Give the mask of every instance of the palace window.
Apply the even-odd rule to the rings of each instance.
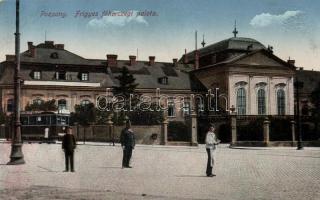
[[[245,115],[246,113],[246,92],[244,88],[239,88],[237,92],[237,113],[240,115]]]
[[[89,77],[89,73],[85,72],[81,72],[83,73],[80,73],[80,77],[81,81],[88,81]]]
[[[12,99],[8,99],[7,102],[7,112],[13,112],[14,110],[14,100]]]
[[[51,52],[50,58],[54,59],[58,59],[59,57],[57,52],[53,52],[52,54]]]
[[[266,103],[265,90],[263,89],[259,89],[257,95],[258,110],[258,114],[261,115],[265,115],[266,113]]]
[[[184,102],[183,105],[183,114],[186,115],[190,115],[191,107],[190,109],[191,105],[190,107],[190,102]]]
[[[283,89],[279,89],[277,92],[277,111],[278,115],[285,115],[285,93]]]
[[[58,110],[66,110],[67,108],[67,101],[65,99],[61,99],[59,100],[58,101]]]
[[[158,78],[158,82],[161,84],[166,85],[168,85],[168,77],[160,77],[162,78]]]
[[[80,105],[84,106],[89,104],[92,103],[88,100],[82,100],[80,103]]]
[[[174,101],[170,101],[168,104],[168,117],[175,117],[175,106]]]
[[[41,78],[41,72],[39,71],[34,71],[33,74],[33,79],[40,80]]]
[[[43,103],[43,100],[41,98],[37,98],[33,100],[33,104],[38,104],[39,105]]]

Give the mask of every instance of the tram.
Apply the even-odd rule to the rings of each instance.
[[[52,141],[57,140],[63,136],[66,127],[69,126],[70,118],[70,114],[66,114],[53,112],[21,112],[20,116],[21,124],[21,135],[23,140],[43,140]]]

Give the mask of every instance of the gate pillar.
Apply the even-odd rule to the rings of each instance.
[[[197,122],[197,115],[194,113],[192,113],[191,116],[191,144],[192,146],[196,146],[198,145],[197,138],[197,129],[198,131]]]
[[[236,131],[237,126],[236,113],[234,112],[232,112],[230,116],[231,116],[231,132],[232,140],[230,146],[232,146],[236,144],[237,140],[237,129]]]

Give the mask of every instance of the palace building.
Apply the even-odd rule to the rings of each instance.
[[[91,102],[95,104],[98,97],[102,95],[106,95],[106,90],[114,86],[118,85],[118,81],[115,77],[120,74],[120,69],[124,66],[128,68],[130,73],[134,76],[138,85],[136,91],[137,93],[155,95],[156,89],[160,89],[162,94],[183,96],[191,94],[191,82],[189,76],[188,71],[192,70],[193,65],[177,63],[177,59],[173,59],[172,63],[157,62],[154,56],[149,56],[149,61],[137,61],[135,56],[129,56],[129,60],[118,60],[116,55],[110,54],[106,55],[106,59],[86,59],[66,50],[63,44],[56,44],[52,41],[45,41],[45,42],[34,46],[32,42],[28,42],[28,50],[21,54],[21,65],[20,74],[23,81],[21,92],[21,99],[20,104],[22,112],[27,104],[48,100],[55,99],[59,110],[67,112],[73,112],[75,104],[86,104]],[[14,63],[15,56],[7,55],[5,61],[1,63],[0,74],[0,81],[1,103],[3,111],[8,113],[13,112],[13,85]],[[187,111],[185,110],[178,113],[172,103],[168,110],[168,118],[182,120]]]
[[[238,115],[294,115],[294,92],[293,83],[295,72],[294,60],[289,60],[285,62],[275,55],[270,47],[266,48],[262,43],[250,38],[233,37],[183,55],[180,61],[186,63],[196,63],[195,68],[191,73],[208,89],[214,90],[214,88],[219,88],[220,103],[221,107],[227,109],[234,106]]]
[[[136,56],[129,56],[129,60],[118,60],[117,55],[107,54],[105,59],[87,59],[66,50],[63,44],[56,44],[52,41],[46,41],[38,45],[28,42],[28,49],[21,54],[21,76],[23,80],[20,105],[23,110],[27,104],[44,100],[56,99],[59,110],[73,111],[76,104],[96,103],[97,96],[105,94],[107,89],[117,85],[118,81],[115,77],[119,75],[120,69],[124,66],[128,68],[130,73],[136,78],[137,88],[137,93],[154,95],[156,89],[160,89],[162,94],[171,95],[190,96],[190,94],[203,94],[210,90],[214,91],[218,88],[218,104],[220,110],[227,111],[234,106],[238,115],[294,115],[294,93],[293,82],[295,74],[294,60],[284,61],[275,55],[270,47],[266,47],[254,39],[238,37],[233,37],[185,54],[179,59],[175,59],[170,63],[156,61],[155,56],[149,56],[149,60],[145,61],[136,60]],[[0,83],[1,105],[4,112],[13,112],[13,88],[14,56],[7,55],[6,60],[1,63],[0,72]],[[183,109],[177,110],[174,104],[170,104],[167,113],[171,119],[182,120],[186,114],[190,114],[190,106],[186,102]]]

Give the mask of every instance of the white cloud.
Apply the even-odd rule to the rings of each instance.
[[[262,13],[258,15],[257,15],[251,19],[250,24],[251,25],[254,27],[264,27],[276,24],[283,24],[293,20],[298,17],[304,12],[297,10],[295,11],[287,11],[282,14],[278,15],[273,15],[269,13]]]
[[[148,23],[143,16],[139,15],[138,16],[138,11],[132,10],[123,12],[119,11],[110,11],[115,15],[106,15],[101,18],[98,19],[98,18],[93,19],[88,22],[88,25],[92,27],[96,27],[101,28],[111,26],[115,26],[122,27],[127,25],[131,23],[136,23],[141,24],[148,25]]]

